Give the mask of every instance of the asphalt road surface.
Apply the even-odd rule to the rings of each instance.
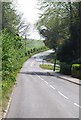
[[[39,67],[40,62],[41,63],[44,63],[43,58],[51,52],[52,52],[50,49],[49,51],[43,52],[36,55],[35,55],[25,62],[17,78],[17,83],[14,89],[12,100],[8,111],[7,114],[6,118],[79,118],[79,111],[81,108],[81,107],[79,104],[79,86],[75,84],[50,75],[49,73],[48,75],[48,70],[44,70]]]

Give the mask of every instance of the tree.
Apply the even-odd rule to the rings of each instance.
[[[14,5],[10,2],[11,3],[7,2],[3,2],[2,5],[2,29],[7,28],[8,31],[13,34],[19,33],[20,34],[23,36],[27,31],[28,30],[29,24],[24,21],[21,16],[23,15],[18,14],[13,6]]]
[[[43,27],[42,28],[47,28],[41,31],[43,32],[40,32],[44,34],[42,34],[45,38],[45,42],[48,47],[55,49],[56,46],[57,51],[55,52],[59,51],[59,53],[56,53],[60,56],[58,57],[60,61],[65,62],[63,61],[71,63],[74,60],[79,58],[80,57],[79,53],[81,46],[81,29],[80,25],[81,21],[81,2],[72,2],[74,3],[70,2],[65,3],[57,2],[47,2],[46,4],[46,1],[42,7],[41,7],[43,10],[43,16],[42,14],[39,21],[39,25],[38,28],[41,28],[40,26],[45,26]],[[42,0],[44,1],[46,0]]]
[[[62,45],[60,47],[58,50],[57,54],[58,58],[61,62],[65,62],[70,64],[73,63],[71,62],[75,60],[75,61],[80,58],[81,58],[81,52],[80,54],[81,46],[81,37],[80,39],[81,34],[80,36],[81,33],[80,28],[81,30],[80,25],[80,20],[81,22],[80,17],[80,11],[79,13],[80,7],[80,2],[76,3],[70,3],[70,11],[71,11],[70,15],[71,13],[70,18],[70,24],[69,28],[70,34],[69,39],[66,40],[68,41],[64,41],[66,42]],[[75,9],[75,13],[73,12]]]
[[[80,26],[79,25],[80,29],[79,33],[80,39],[80,50],[79,53],[81,58],[81,0],[79,3],[79,10],[78,8],[79,14]]]
[[[64,39],[68,38],[69,34],[68,26],[67,21],[69,22],[69,20],[65,18],[69,18],[67,17],[67,13],[64,13],[68,10],[63,7],[67,4],[65,2],[63,6],[63,3],[59,2],[48,2],[46,3],[45,1],[44,6],[40,7],[43,9],[43,14],[42,14],[38,23],[37,26],[40,32],[40,35],[41,33],[44,38],[45,36],[45,42],[46,46],[50,47],[48,48],[53,48],[55,51],[55,55],[56,53],[56,51],[58,47],[64,40]],[[54,69],[55,71],[56,57],[55,59]]]
[[[16,33],[17,31],[16,27],[19,23],[19,20],[17,14],[16,14],[14,9],[11,7],[12,3],[7,2],[3,2],[2,5],[2,29],[6,29],[5,28],[11,33]]]

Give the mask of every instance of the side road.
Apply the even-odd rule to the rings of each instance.
[[[80,85],[81,85],[81,80],[76,78],[74,78],[68,75],[63,75],[59,73],[52,71],[54,72],[50,72],[49,70],[48,74],[53,75],[64,80],[66,80],[75,84]]]

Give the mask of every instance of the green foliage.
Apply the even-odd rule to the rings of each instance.
[[[81,80],[81,64],[72,64],[71,72],[73,77],[80,78]]]
[[[64,62],[68,64],[70,64],[74,61],[80,58],[81,56],[81,24],[81,2],[63,2],[53,2],[49,1],[47,2],[46,0],[42,0],[41,8],[43,12],[37,24],[37,26],[41,35],[45,38],[45,45],[49,47],[49,48],[53,48],[57,54],[57,59],[61,61],[59,62]]]
[[[25,50],[24,48],[24,44],[19,36],[14,35],[16,36],[14,36],[8,33],[7,30],[4,30],[1,35],[3,40],[2,41],[3,48],[2,49],[2,64],[3,68],[2,66],[3,74],[3,80],[7,80],[8,79],[9,81],[9,75],[11,80],[12,79],[14,82],[14,78],[15,79],[13,74],[12,73],[19,69],[21,65],[20,64],[21,59],[24,57]],[[28,46],[28,47],[31,46],[31,48],[32,48],[33,44],[34,46],[34,47],[38,47],[36,48],[31,49],[30,50],[29,52],[28,50],[28,54],[35,52],[36,52],[36,49],[39,48],[39,46],[37,46],[38,44],[36,43],[37,41],[33,41],[33,42],[32,44],[30,40],[30,43],[28,42],[29,43]],[[43,42],[40,46],[41,46],[41,49],[40,50],[38,49],[40,52],[42,50],[42,46],[44,47],[46,46],[43,46]],[[37,44],[35,46],[34,44],[34,42]],[[39,40],[38,43],[41,43]]]
[[[81,64],[72,64],[72,69],[79,70],[81,70]]]
[[[3,2],[2,5],[2,29],[7,28],[8,32],[13,33],[13,34],[17,32],[17,28],[16,30],[18,23],[19,25],[20,19],[19,21],[19,16],[17,15],[15,10],[13,9],[12,4],[12,3],[7,2]]]
[[[65,41],[62,45],[60,45],[57,51],[57,60],[58,58],[61,62],[72,63],[72,61],[76,61],[75,60],[80,58],[80,50],[81,44],[79,36],[79,26],[75,24],[73,24],[73,26],[72,24],[70,28],[71,34],[71,35],[69,39]]]
[[[24,56],[24,49],[23,44],[20,37],[16,36],[17,35],[14,36],[8,33],[7,30],[4,30],[2,33],[2,46],[3,44],[2,53],[2,64],[3,76],[3,80],[7,80],[7,76],[9,80],[9,75],[11,79],[14,80],[14,76],[13,76],[12,72],[17,70],[19,68],[20,62],[19,64],[20,59]]]
[[[53,65],[45,64],[40,64],[40,67],[44,69],[53,70],[54,70],[54,66]],[[55,67],[55,71],[59,72],[60,71],[60,67]]]
[[[28,45],[27,43],[29,49],[29,51],[26,57],[25,54],[26,50],[25,52],[24,42],[23,39],[19,36],[18,35],[14,35],[7,31],[9,30],[6,29],[1,32],[3,33],[0,33],[0,38],[2,41],[2,47],[3,45],[2,52],[2,92],[3,106],[2,104],[3,108],[4,109],[5,109],[8,101],[9,100],[9,96],[12,90],[12,87],[15,83],[17,74],[25,61],[34,54],[44,50],[46,50],[46,48],[43,43],[39,42],[42,44],[39,46],[37,46],[37,43],[35,46],[34,43],[35,42],[34,40],[31,44],[31,41],[28,41]],[[30,47],[32,48],[29,47],[29,46],[33,46],[34,45],[34,48]],[[31,48],[33,49],[31,51]]]
[[[70,40],[67,40],[60,46],[59,47],[57,50],[57,59],[61,61],[59,62],[62,62],[71,63],[74,58],[72,51],[72,48]]]
[[[71,73],[71,65],[70,65],[66,63],[61,63],[60,66],[60,72],[63,74],[70,75]]]
[[[4,29],[0,34],[0,40],[2,40],[2,47],[3,45],[2,50],[2,95],[3,105],[1,106],[5,107],[7,104],[6,101],[8,101],[9,96],[11,89],[11,88],[14,84],[16,80],[16,77],[17,73],[21,67],[23,62],[27,59],[25,58],[24,57],[24,52],[25,52],[24,50],[23,43],[20,37],[16,35],[10,34],[11,33],[7,31],[9,30]],[[5,104],[6,102],[6,105]]]
[[[43,13],[40,18],[38,23],[37,24],[38,30],[39,28],[40,33],[44,38],[45,36],[45,44],[49,47],[55,49],[56,49],[58,45],[62,43],[65,38],[66,40],[69,36],[69,23],[70,25],[69,16],[70,18],[69,4],[64,2],[65,3],[57,2],[50,2],[46,3],[45,1],[44,5],[42,3],[42,5]],[[46,5],[48,6],[45,7],[43,6]]]

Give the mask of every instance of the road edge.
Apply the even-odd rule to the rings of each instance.
[[[77,85],[80,85],[81,87],[81,84],[79,83],[77,83],[66,78],[60,77],[62,76],[55,75],[49,72],[48,71],[49,74],[54,76],[58,78],[62,78],[60,79],[65,80],[69,82],[73,83]]]

